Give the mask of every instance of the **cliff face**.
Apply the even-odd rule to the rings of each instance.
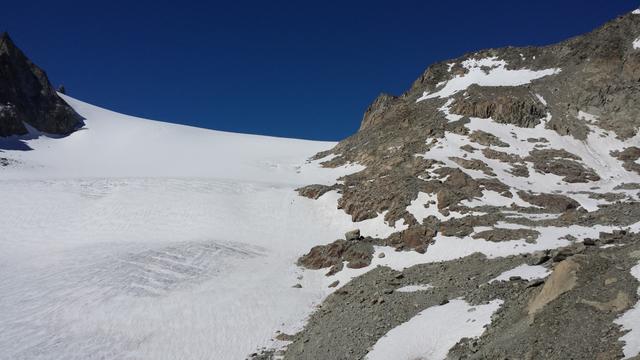
[[[50,83],[45,72],[29,60],[13,42],[7,33],[3,33],[0,37],[0,137],[15,135],[23,135],[28,132],[25,123],[42,132],[59,135],[65,135],[72,132],[82,124],[82,118],[59,97]]]

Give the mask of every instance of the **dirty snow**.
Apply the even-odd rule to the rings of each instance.
[[[448,352],[453,346],[463,338],[471,338],[480,336],[491,321],[491,316],[502,304],[502,300],[494,300],[486,304],[473,306],[463,300],[455,299],[444,305],[427,308],[411,319],[388,332],[385,336],[379,339],[364,359],[371,360],[386,360],[390,359],[399,360],[427,359],[434,360],[445,359]]]

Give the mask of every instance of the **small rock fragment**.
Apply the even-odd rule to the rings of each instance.
[[[351,241],[358,240],[361,238],[360,231],[359,229],[354,229],[356,230],[349,231],[345,233],[345,238],[347,241]]]

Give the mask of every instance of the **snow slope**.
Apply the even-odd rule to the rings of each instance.
[[[6,151],[1,154],[20,163],[0,169],[0,249],[0,359],[241,359],[261,346],[271,346],[277,330],[291,332],[302,325],[306,317],[328,292],[323,280],[294,266],[296,259],[314,245],[331,242],[353,227],[350,216],[335,208],[338,195],[334,191],[314,201],[296,195],[294,188],[311,183],[333,183],[338,176],[363,169],[356,164],[337,169],[324,169],[305,159],[334,144],[219,132],[140,119],[115,113],[66,97],[71,106],[87,120],[85,128],[65,138],[24,140],[32,151]],[[396,230],[375,219],[362,231],[384,235]],[[303,285],[302,289],[291,288],[296,282]]]

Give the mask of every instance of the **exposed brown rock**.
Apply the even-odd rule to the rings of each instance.
[[[485,87],[481,87],[477,85],[472,85],[467,90],[465,96],[458,96],[450,109],[452,113],[470,117],[485,118],[490,118],[500,123],[507,123],[516,125],[522,127],[533,127],[539,124],[541,118],[545,117],[546,113],[544,105],[532,94],[525,88]]]
[[[299,193],[299,195],[312,199],[317,199],[326,193],[337,188],[336,186],[331,186],[316,184],[312,185],[309,185],[295,190]]]
[[[544,208],[550,211],[557,212],[564,212],[568,210],[576,209],[580,206],[578,202],[570,198],[563,195],[551,194],[534,194],[523,191],[519,191],[518,194],[521,199],[533,205],[539,206]]]
[[[517,240],[525,240],[528,242],[535,242],[540,234],[539,232],[535,230],[522,228],[523,229],[516,229],[494,228],[496,229],[487,230],[477,233],[472,236],[474,238],[479,238],[495,242]]]
[[[640,148],[633,146],[625,148],[623,151],[612,151],[611,155],[623,162],[623,167],[628,171],[635,172],[640,174],[640,165],[636,162],[640,157]]]
[[[583,160],[578,156],[561,149],[533,149],[525,160],[533,163],[534,169],[542,173],[549,173],[564,177],[563,180],[570,183],[581,183],[600,180],[600,178],[595,171],[578,162]]]
[[[449,159],[453,161],[457,164],[466,169],[482,171],[485,174],[489,176],[496,176],[492,170],[487,164],[482,161],[478,159],[467,159],[456,157],[449,157]]]
[[[502,141],[494,135],[480,130],[474,130],[469,137],[470,141],[477,143],[481,145],[488,146],[509,147],[509,144]]]
[[[359,268],[364,267],[370,264],[374,250],[372,244],[361,241],[355,241],[337,240],[330,244],[316,246],[298,260],[298,264],[309,269],[316,269],[327,268],[347,262],[347,267],[352,268]]]

